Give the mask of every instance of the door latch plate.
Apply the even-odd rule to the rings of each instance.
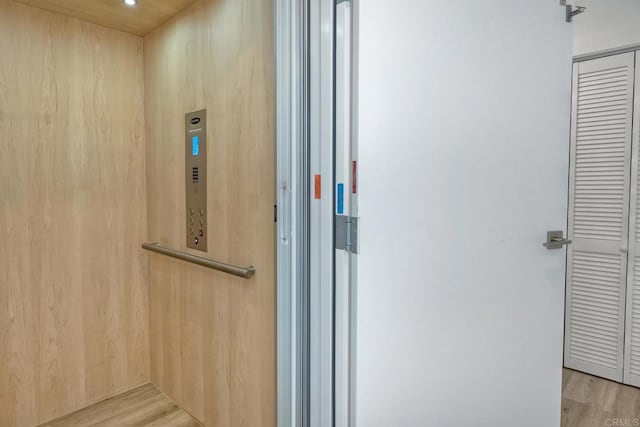
[[[335,220],[335,248],[341,250],[351,253],[356,254],[358,253],[358,218],[342,215],[336,215]]]

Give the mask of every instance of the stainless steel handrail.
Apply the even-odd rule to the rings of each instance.
[[[159,243],[143,243],[141,248],[174,258],[189,262],[209,268],[247,279],[253,277],[256,271],[253,266],[245,267],[240,267],[189,254],[187,253],[171,249],[160,246]]]

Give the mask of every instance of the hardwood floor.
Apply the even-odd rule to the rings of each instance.
[[[140,427],[144,426],[187,427],[202,426],[152,384],[148,384],[125,393],[98,403],[61,418],[41,425],[40,427],[86,427],[90,426],[111,427]]]
[[[640,426],[640,389],[624,385],[564,368],[563,377],[562,415],[561,427],[583,427]],[[135,427],[149,426],[182,427],[202,427],[199,423],[150,383],[125,393],[45,424],[38,427],[120,427],[124,426]]]
[[[640,389],[628,386],[568,369],[564,369],[563,378],[562,416],[561,427],[598,427],[621,426],[640,426]]]

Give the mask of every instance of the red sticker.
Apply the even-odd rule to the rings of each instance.
[[[352,193],[355,194],[357,193],[357,161],[353,160],[355,161],[352,161]]]

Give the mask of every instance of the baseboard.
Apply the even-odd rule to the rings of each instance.
[[[45,424],[50,423],[60,418],[66,417],[83,410],[91,406],[106,400],[128,392],[136,389],[143,386],[152,383],[148,380],[144,381],[134,386],[127,387],[118,391],[115,391],[99,398],[89,400],[82,406],[65,413],[55,416],[51,418],[39,421],[35,427],[39,427]],[[158,388],[154,383],[153,386]]]

